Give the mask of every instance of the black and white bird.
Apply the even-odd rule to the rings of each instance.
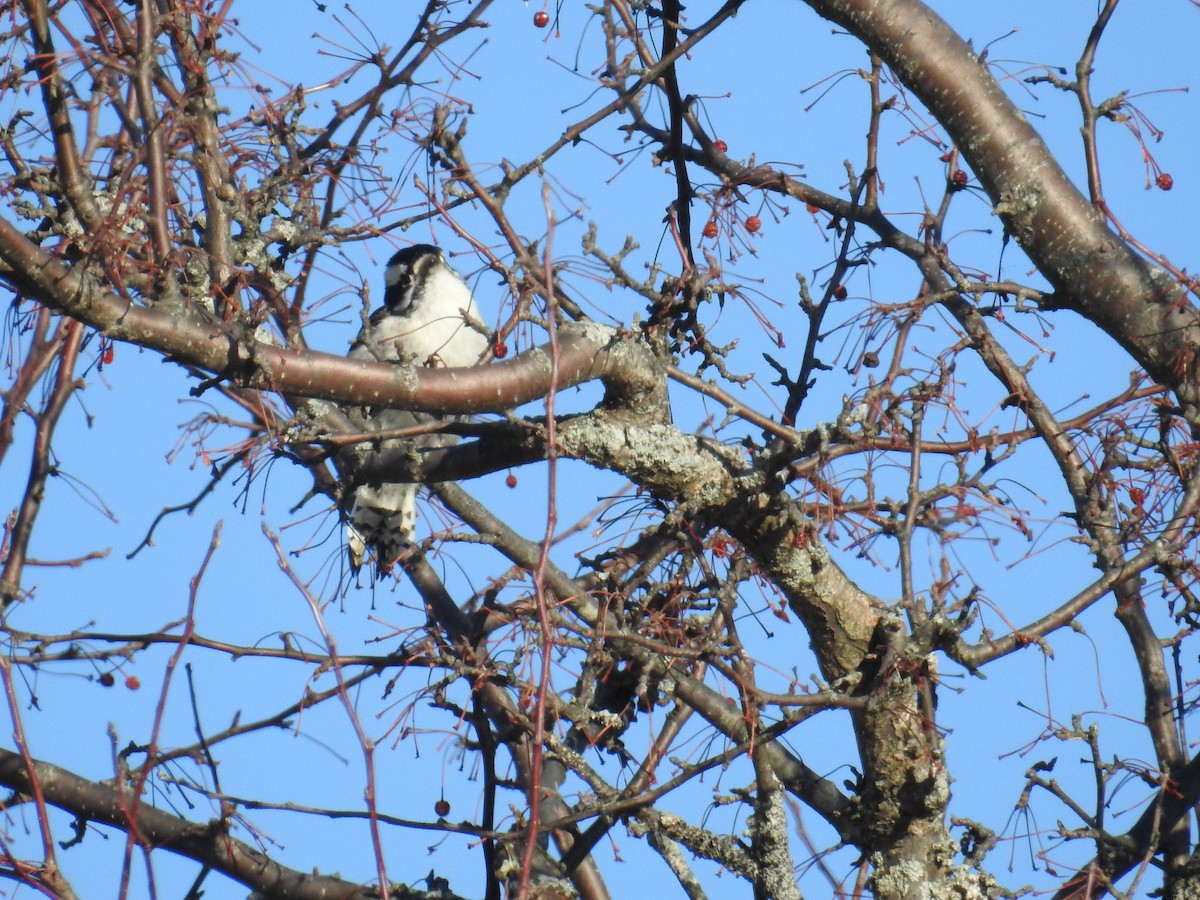
[[[442,251],[436,246],[420,244],[400,250],[390,258],[385,273],[384,306],[373,312],[348,354],[352,358],[441,367],[466,367],[478,363],[488,349],[488,339],[468,322],[479,321],[471,289],[448,264]],[[417,485],[400,483],[360,484],[355,490],[346,532],[350,564],[356,574],[365,562],[372,562],[378,578],[388,573],[399,556],[412,542],[416,521]],[[440,416],[403,410],[366,407],[350,411],[351,418],[366,431],[389,431],[440,420]],[[455,436],[433,433],[406,439],[383,440],[380,447],[385,450],[412,446],[418,450],[442,447],[454,442]]]

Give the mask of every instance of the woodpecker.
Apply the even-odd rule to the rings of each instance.
[[[372,313],[348,354],[352,358],[437,367],[464,367],[476,364],[486,352],[489,340],[467,322],[479,320],[470,288],[448,264],[442,251],[436,246],[420,244],[400,250],[391,257],[385,271],[384,305]],[[355,488],[346,531],[350,566],[356,575],[364,562],[372,561],[377,579],[389,573],[397,558],[411,545],[416,524],[416,485],[405,483],[362,484]],[[389,431],[448,418],[406,410],[365,407],[350,411],[351,418],[366,431]],[[433,433],[406,439],[382,440],[381,450],[411,446],[419,451],[453,444],[455,436]]]

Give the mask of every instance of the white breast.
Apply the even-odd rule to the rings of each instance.
[[[406,317],[393,316],[383,319],[375,330],[374,340],[383,347],[396,346],[404,357],[419,365],[437,365],[447,367],[464,367],[476,364],[487,349],[487,339],[467,323],[463,316],[464,310],[471,319],[478,321],[478,313],[469,288],[453,271],[444,266],[438,266],[430,275],[422,296]]]

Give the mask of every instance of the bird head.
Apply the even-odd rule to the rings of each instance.
[[[418,244],[400,250],[391,257],[385,270],[385,289],[384,302],[387,309],[392,315],[409,315],[425,294],[427,286],[433,281],[435,275],[447,274],[454,278],[458,277],[449,266],[440,248],[426,244]]]

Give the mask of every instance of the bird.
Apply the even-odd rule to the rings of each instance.
[[[479,320],[472,292],[438,246],[419,244],[396,251],[385,268],[384,305],[372,312],[347,354],[350,358],[433,367],[466,367],[480,362],[489,347],[489,339],[471,324]],[[387,575],[400,555],[412,544],[416,523],[416,485],[408,483],[357,484],[345,529],[350,567],[356,576],[365,562],[372,561],[377,579]],[[455,419],[428,413],[366,406],[348,410],[351,419],[365,431],[391,431],[420,424]],[[418,450],[448,446],[456,440],[455,436],[434,432],[407,439],[388,439],[379,443],[382,450],[412,447]]]

